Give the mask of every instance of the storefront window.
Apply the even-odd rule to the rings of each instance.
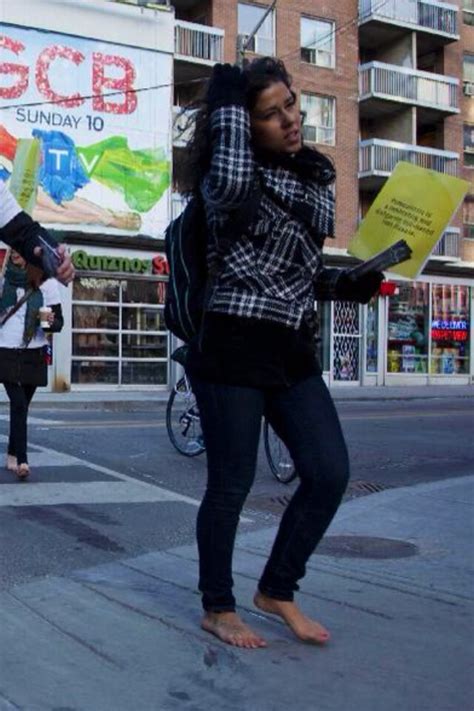
[[[331,329],[331,304],[327,301],[319,302],[317,311],[319,323],[319,332],[318,353],[321,365],[324,372],[330,371],[330,351]]]
[[[432,347],[431,352],[430,372],[436,374],[464,374],[469,372],[469,287],[457,285],[434,284],[432,288],[432,311],[431,334]]]
[[[78,301],[113,302],[117,302],[119,298],[120,281],[116,280],[93,278],[79,279],[74,282],[73,290],[74,294],[74,299]]]
[[[72,331],[72,383],[95,383],[121,385],[166,384],[168,377],[168,335],[164,325],[163,307],[165,284],[152,278],[122,280],[79,276],[73,284]]]
[[[429,285],[421,282],[399,283],[398,293],[389,298],[388,313],[388,332],[387,373],[427,373],[428,352],[429,300]]]
[[[73,305],[72,318],[73,329],[97,329],[102,330],[109,329],[116,330],[119,326],[119,310],[116,306],[88,305]]]
[[[333,301],[333,376],[335,381],[350,381],[354,382],[359,380],[360,356],[360,344],[361,340],[360,333],[360,308],[359,303],[343,301]]]
[[[130,361],[124,361],[122,364],[122,384],[148,384],[152,382],[155,384],[167,384],[167,363],[157,363]]]
[[[79,360],[75,359],[72,363],[71,380],[72,383],[114,384],[117,385],[119,381],[119,376],[118,363],[98,360]]]
[[[366,335],[366,372],[371,373],[376,373],[378,365],[377,356],[377,352],[378,340],[377,336],[378,330],[378,296],[376,296],[367,304]]]

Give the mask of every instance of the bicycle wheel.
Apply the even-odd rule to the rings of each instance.
[[[265,451],[268,463],[275,478],[281,483],[288,484],[296,478],[296,473],[294,465],[290,455],[289,451],[270,425],[265,419],[263,435]]]
[[[166,410],[166,425],[169,438],[174,447],[182,454],[189,457],[201,455],[205,450],[200,421],[196,400],[186,377],[184,375],[176,384],[170,394]]]

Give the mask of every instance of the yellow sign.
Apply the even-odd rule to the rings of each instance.
[[[463,199],[468,189],[468,182],[439,172],[422,168],[406,162],[399,162],[386,183],[375,199],[348,248],[350,254],[363,260],[367,260],[402,239],[406,240],[413,252],[409,260],[389,268],[387,271],[406,277],[414,279],[420,274],[431,253]]]
[[[18,139],[11,178],[10,179],[9,188],[16,199],[21,208],[28,213],[31,214],[35,206],[38,183],[38,169],[41,157],[41,150],[40,141],[36,139]]]

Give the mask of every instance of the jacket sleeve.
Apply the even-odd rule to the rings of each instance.
[[[327,301],[331,301],[340,299],[340,295],[338,287],[338,283],[343,270],[344,269],[333,267],[324,267],[318,274],[314,284],[314,292],[316,300]]]
[[[50,234],[21,209],[13,196],[0,180],[0,239],[17,252],[31,265],[42,268],[42,259],[34,254],[34,249],[42,244],[37,236],[39,235],[55,248],[57,244]]]
[[[250,144],[250,121],[248,112],[244,107],[236,105],[228,105],[217,109],[212,112],[210,120],[212,155],[210,169],[201,184],[201,189],[204,200],[209,207],[216,210],[228,211],[239,207],[247,200],[250,194],[255,173],[255,163]]]

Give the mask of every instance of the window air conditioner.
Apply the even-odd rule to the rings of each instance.
[[[474,95],[474,82],[464,82],[464,84],[463,91],[465,96],[468,96],[473,97]]]

